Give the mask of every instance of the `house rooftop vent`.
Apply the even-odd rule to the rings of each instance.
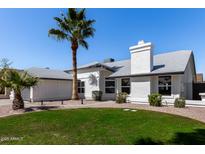
[[[108,58],[103,60],[104,63],[112,62],[116,61],[112,58]]]
[[[139,42],[138,40],[138,45],[144,44],[145,43],[144,40],[140,40]]]

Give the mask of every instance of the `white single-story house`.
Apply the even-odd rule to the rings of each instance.
[[[24,89],[22,92],[22,98],[25,100],[33,102],[40,101],[47,101],[62,100],[66,100],[71,98],[72,91],[72,78],[69,74],[59,70],[52,70],[48,68],[33,68],[35,67],[24,70],[29,74],[31,75],[39,78],[39,81],[37,86],[31,87],[28,89]],[[10,99],[13,99],[14,94],[11,90]]]
[[[98,90],[103,92],[102,99],[105,100],[114,100],[117,93],[121,92],[125,92],[129,94],[129,100],[133,102],[148,102],[148,95],[152,93],[159,93],[163,95],[163,98],[172,101],[178,97],[184,97],[190,100],[194,97],[192,95],[193,87],[193,83],[196,78],[196,72],[193,52],[189,50],[183,50],[153,55],[153,47],[152,43],[146,43],[143,41],[139,41],[137,45],[132,46],[129,48],[130,54],[130,59],[118,61],[114,61],[114,59],[109,59],[103,62],[95,62],[78,67],[78,80],[80,81],[78,84],[78,91],[81,97],[87,99],[92,99],[92,91]],[[72,75],[72,71],[70,70],[65,71],[71,75]]]
[[[148,95],[154,93],[158,93],[162,94],[164,99],[168,101],[173,102],[175,98],[183,97],[189,100],[193,100],[193,84],[196,78],[196,72],[193,52],[189,50],[183,50],[153,55],[153,47],[152,43],[146,43],[143,41],[139,41],[137,45],[132,46],[129,48],[130,54],[130,59],[117,61],[111,58],[101,62],[94,62],[78,67],[78,90],[80,97],[90,100],[92,99],[92,91],[103,91],[102,100],[115,100],[117,92],[126,92],[128,95],[128,100],[132,102],[148,102]],[[23,99],[31,101],[40,101],[59,100],[70,99],[72,92],[72,70],[61,71],[59,70],[54,70],[47,68],[31,68],[26,70],[30,75],[38,77],[40,81],[37,86],[22,91]],[[11,92],[10,98],[13,99],[13,93]]]

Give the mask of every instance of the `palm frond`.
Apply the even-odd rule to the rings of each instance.
[[[90,27],[97,21],[93,20],[87,20],[86,23],[87,27]]]
[[[83,30],[82,33],[83,38],[87,38],[95,36],[94,35],[95,29],[90,27],[88,28]]]
[[[26,71],[24,74],[24,78],[22,78],[22,87],[24,88],[28,88],[32,86],[36,86],[39,80],[37,77],[34,77],[30,76]]]
[[[62,19],[58,17],[54,17],[54,20],[58,21],[56,22],[58,23],[62,23],[64,21]]]
[[[54,21],[55,19],[58,25],[61,29],[63,31],[65,31],[70,33],[71,32],[71,28],[69,23],[67,24],[64,18],[62,19],[58,17],[54,17]],[[65,33],[66,32],[64,32],[64,33]],[[68,34],[67,33],[67,35],[68,35]]]
[[[85,18],[85,9],[81,9],[77,14],[77,18],[80,22],[80,20],[84,20]]]
[[[10,87],[9,83],[5,80],[1,78],[0,81],[0,86],[3,87]]]
[[[6,70],[0,80],[0,84],[4,86],[4,87],[8,87],[15,90],[21,90],[25,88],[32,87],[30,86],[35,86],[38,82],[38,78],[30,76],[27,72],[19,72],[15,70],[9,69],[10,70]]]
[[[57,29],[50,29],[48,33],[48,35],[53,37],[57,39],[58,40],[62,40],[67,39],[67,35],[62,31]]]
[[[72,20],[76,20],[77,18],[77,9],[73,8],[69,8],[68,11],[67,16],[68,14],[68,18],[70,18]]]
[[[88,49],[88,47],[89,47],[87,42],[84,40],[79,40],[79,44],[86,49]]]
[[[94,30],[93,25],[95,22],[95,20],[87,20],[86,17],[86,9],[81,9],[69,8],[67,13],[65,14],[61,13],[61,17],[56,17],[53,19],[57,22],[58,26],[58,29],[54,29],[54,28],[49,30],[49,36],[52,36],[58,40],[62,40],[66,39],[67,40],[72,44],[77,44],[76,46],[78,47],[78,44],[85,48],[87,49],[88,48],[88,44],[85,40],[90,37],[93,37],[95,32],[95,28]]]

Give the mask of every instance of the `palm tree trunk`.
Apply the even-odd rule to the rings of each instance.
[[[13,105],[12,106],[13,110],[24,109],[24,102],[21,95],[21,91],[14,91],[14,96]]]
[[[77,52],[77,45],[72,45],[72,57],[73,69],[72,73],[73,71],[73,78],[72,93],[72,100],[78,100],[79,98],[78,93],[78,89],[77,85],[78,87],[77,80],[77,60],[76,56]]]

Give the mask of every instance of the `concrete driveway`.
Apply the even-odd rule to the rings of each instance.
[[[0,99],[0,106],[9,105],[13,104],[12,103],[10,99]]]

